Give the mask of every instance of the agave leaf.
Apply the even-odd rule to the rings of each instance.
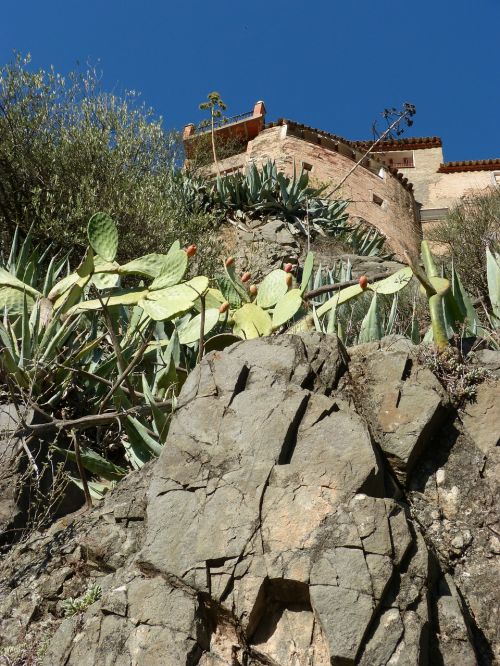
[[[284,324],[295,316],[299,310],[302,304],[302,293],[301,289],[292,289],[279,299],[274,309],[272,319],[272,323],[274,330]]]
[[[92,499],[98,500],[102,500],[112,487],[112,486],[101,483],[94,481],[87,481],[87,485]],[[83,485],[80,479],[79,479],[68,474],[68,478],[83,491]]]
[[[425,271],[429,279],[439,277],[439,273],[434,261],[429,245],[427,241],[422,241],[421,246],[421,251],[422,261],[424,265]]]
[[[493,324],[496,328],[500,327],[500,255],[492,253],[488,247],[486,251],[487,270],[488,292],[492,308],[493,320]]]
[[[144,374],[142,376],[142,382],[143,392],[150,407],[156,432],[161,443],[164,444],[168,433],[170,419],[169,415],[165,414],[156,404],[155,398],[150,389],[148,383]]]
[[[94,474],[108,480],[117,480],[123,477],[127,472],[127,470],[109,461],[90,448],[80,446],[80,456],[84,467]],[[74,451],[72,451],[53,446],[52,448],[75,463],[76,461],[76,456]]]
[[[270,272],[263,280],[259,286],[256,301],[257,305],[263,308],[269,308],[274,306],[288,291],[288,286],[286,281],[287,273],[279,268]]]
[[[316,316],[320,317],[327,313],[331,308],[346,302],[358,296],[363,293],[363,289],[357,284],[341,290],[334,296],[318,308]]]
[[[140,438],[145,447],[155,456],[159,456],[162,450],[162,445],[158,442],[149,434],[147,429],[138,419],[134,417],[129,415],[127,418],[128,423],[135,431]],[[129,433],[129,429],[127,429],[127,433]]]
[[[25,297],[28,305],[28,309],[31,310],[35,301],[35,299],[29,294],[16,288],[5,286],[0,286],[0,310],[4,310],[10,315],[16,315],[21,314],[23,310]]]
[[[39,291],[32,287],[28,284],[26,284],[14,276],[8,271],[1,267],[0,268],[0,288],[9,287],[17,289],[21,291],[21,293],[25,292],[34,298],[37,298],[42,295]]]
[[[233,317],[235,324],[233,329],[233,333],[246,339],[250,339],[266,335],[270,335],[272,331],[272,322],[271,318],[267,312],[258,306],[252,303],[246,303],[239,309],[234,312]]]
[[[358,343],[365,343],[379,340],[383,335],[377,301],[377,295],[376,291],[373,295],[368,311],[361,324]]]
[[[311,252],[309,252],[306,257],[304,264],[302,275],[301,285],[300,289],[303,294],[308,288],[309,282],[313,271],[314,263],[314,254]]]
[[[61,280],[54,285],[47,296],[50,301],[55,301],[64,294],[71,289],[72,286],[77,283],[80,277],[77,273],[72,273]]]

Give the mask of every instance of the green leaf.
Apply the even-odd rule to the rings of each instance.
[[[301,286],[300,288],[302,293],[306,293],[304,292],[307,291],[310,279],[313,271],[314,263],[314,254],[311,252],[309,252],[306,257],[304,264],[302,275]]]
[[[492,323],[496,328],[500,328],[500,257],[497,253],[493,254],[488,247],[486,251],[487,270],[488,292],[492,309],[492,313],[494,318]]]
[[[117,480],[126,475],[127,470],[113,463],[101,456],[92,449],[85,447],[80,447],[80,455],[82,463],[87,470],[100,477],[110,480]],[[70,460],[76,463],[76,453],[72,451],[54,446],[51,447]]]
[[[266,335],[270,335],[272,331],[272,321],[268,313],[258,306],[252,303],[247,303],[233,313],[233,317],[235,324],[233,330],[234,334],[246,339],[250,339]]]
[[[380,315],[377,302],[377,293],[374,293],[368,311],[361,324],[358,342],[358,344],[376,341],[381,339],[383,335],[383,332],[380,320]]]
[[[302,304],[302,293],[301,289],[292,289],[279,299],[274,309],[272,319],[272,323],[274,330],[284,324],[295,316],[299,310]]]
[[[257,305],[263,308],[269,308],[275,305],[288,291],[286,280],[287,273],[280,269],[274,270],[265,277],[259,286],[256,301]]]
[[[112,262],[115,258],[118,246],[118,232],[115,223],[107,213],[100,212],[95,214],[90,218],[87,229],[88,238],[91,246],[95,253],[107,261]]]
[[[410,282],[413,276],[412,268],[406,267],[379,281],[368,285],[368,289],[379,294],[389,295],[398,292],[407,286]]]
[[[160,289],[178,284],[183,278],[188,266],[188,256],[184,250],[177,250],[166,255],[166,262],[159,276],[151,283],[150,288],[151,290]]]
[[[201,326],[201,313],[194,317],[185,325],[178,329],[179,338],[180,344],[190,344],[199,341]],[[218,323],[219,319],[219,309],[206,309],[205,312],[204,333],[205,337]]]

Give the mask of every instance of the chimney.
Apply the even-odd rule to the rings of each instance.
[[[195,134],[195,126],[193,123],[189,123],[184,127],[183,134],[183,140],[185,140],[189,138],[193,135]]]

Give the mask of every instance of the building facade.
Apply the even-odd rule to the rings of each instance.
[[[252,112],[223,121],[216,129],[219,139],[237,139],[240,147],[237,153],[218,161],[218,168],[222,176],[243,170],[251,163],[260,166],[269,159],[274,161],[279,169],[290,175],[302,168],[308,171],[313,184],[327,184],[333,197],[348,199],[351,219],[364,221],[374,226],[384,233],[395,252],[400,256],[406,251],[412,254],[418,253],[422,232],[426,225],[444,217],[451,206],[464,195],[491,187],[500,187],[500,160],[485,160],[473,162],[444,162],[441,141],[438,137],[408,138],[380,142],[376,147],[376,152],[366,154],[372,142],[354,141],[286,119],[265,124],[265,103],[257,101]],[[194,151],[197,139],[208,131],[190,124],[185,127],[183,136],[187,163]],[[207,171],[215,176],[215,168],[212,164]],[[349,175],[340,188],[335,187]]]

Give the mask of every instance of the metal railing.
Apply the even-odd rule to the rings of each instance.
[[[242,113],[228,118],[224,117],[218,118],[214,120],[214,128],[217,129],[224,126],[234,124],[253,116],[253,110],[248,112]],[[207,119],[201,123],[196,127],[196,132],[204,132],[211,131],[211,120]]]

